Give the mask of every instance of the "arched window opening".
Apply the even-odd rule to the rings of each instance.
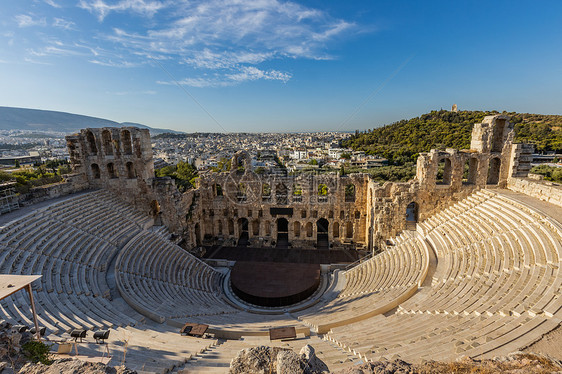
[[[465,161],[463,169],[463,176],[462,180],[463,184],[467,185],[471,185],[476,183],[477,172],[478,168],[478,159],[473,157],[471,157],[471,158]]]
[[[299,222],[297,221],[292,225],[294,226],[293,233],[294,231],[294,236],[298,238],[299,236],[300,238],[300,226],[301,226]]]
[[[497,157],[496,158],[492,158],[489,163],[488,173],[487,178],[487,184],[492,185],[497,185],[499,182],[501,166],[501,159]]]
[[[89,152],[93,155],[97,155],[97,151],[98,152],[95,138],[92,132],[87,130],[86,137],[89,149]]]
[[[223,233],[223,228],[222,221],[220,220],[218,220],[217,227],[218,231],[218,235],[222,235]]]
[[[229,235],[234,235],[234,222],[232,219],[228,221],[228,231]]]
[[[496,119],[496,121],[493,129],[492,142],[491,152],[502,152],[504,142],[503,141],[506,125],[507,124],[506,119]]]
[[[259,222],[258,220],[254,220],[252,223],[252,232],[253,236],[259,236]]]
[[[140,140],[139,138],[135,138],[137,139],[133,139],[133,143],[134,147],[135,155],[137,158],[141,158],[142,154],[142,150]]]
[[[102,138],[103,148],[106,155],[113,155],[113,150],[112,139],[111,134],[109,130],[103,130],[102,133]]]
[[[340,227],[339,222],[334,222],[333,227],[333,237],[335,238],[339,238],[340,234]]]
[[[355,202],[355,195],[356,193],[354,184],[349,184],[345,186],[345,202]]]
[[[91,165],[91,168],[94,180],[95,179],[100,179],[101,175],[100,169],[98,165],[94,163],[94,164]]]
[[[406,209],[406,221],[409,222],[417,223],[418,221],[418,205],[416,202],[412,202],[410,203],[409,203]]]
[[[308,222],[305,227],[306,229],[306,233],[307,237],[312,237],[313,235],[313,227],[311,222]]]
[[[353,238],[353,223],[351,222],[347,222],[346,227],[346,238],[349,239]]]
[[[450,159],[448,158],[444,158],[439,161],[437,170],[436,179],[436,184],[441,185],[449,185],[451,182],[452,164]]]
[[[123,153],[126,155],[132,155],[132,148],[131,135],[129,130],[122,130],[121,133],[121,140],[123,149]]]
[[[271,223],[270,221],[266,221],[265,224],[265,235],[269,237],[270,235],[271,237]]]
[[[136,174],[133,163],[132,162],[128,162],[126,163],[127,177],[128,179],[132,179],[136,178]]]
[[[115,167],[113,163],[108,163],[107,166],[107,171],[110,179],[111,178],[117,178],[118,176]]]

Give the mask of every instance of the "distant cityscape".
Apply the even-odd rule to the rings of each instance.
[[[312,133],[227,133],[162,134],[153,138],[152,144],[156,169],[181,162],[187,162],[194,165],[200,171],[213,170],[219,166],[220,162],[230,159],[236,151],[245,150],[251,155],[253,168],[259,172],[270,173],[296,172],[301,170],[328,169],[338,169],[345,164],[357,168],[368,169],[388,164],[387,160],[377,156],[368,155],[361,151],[356,151],[341,146],[342,141],[350,137],[350,133],[336,132],[316,132]],[[12,167],[17,159],[20,165],[33,164],[50,160],[67,160],[69,156],[64,137],[67,134],[60,132],[42,132],[23,130],[2,130],[0,134],[0,164]]]

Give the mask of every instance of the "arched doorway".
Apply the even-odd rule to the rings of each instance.
[[[439,160],[437,169],[436,178],[436,184],[441,185],[449,185],[451,182],[452,168],[452,164],[450,158],[443,158]]]
[[[97,164],[93,163],[91,166],[92,172],[94,179],[100,179],[101,177],[101,172],[99,166]]]
[[[499,181],[500,176],[501,164],[501,159],[497,157],[490,160],[489,165],[487,179],[487,184],[490,185],[497,185]]]
[[[409,203],[406,209],[406,221],[410,223],[417,223],[418,221],[418,205],[416,202],[412,202],[410,203]]]
[[[418,205],[416,202],[412,202],[407,205],[406,210],[406,229],[409,230],[416,230],[417,226],[418,218]]]
[[[328,232],[329,224],[327,220],[325,218],[321,218],[316,222],[317,230],[317,248],[320,249],[329,249],[329,241]]]
[[[287,219],[283,218],[278,218],[277,221],[277,238],[276,247],[279,248],[288,248],[288,227],[289,225]]]
[[[248,224],[248,220],[245,218],[239,218],[238,220],[238,224],[240,236],[239,237],[238,244],[236,244],[240,247],[243,247],[248,246],[249,242]]]

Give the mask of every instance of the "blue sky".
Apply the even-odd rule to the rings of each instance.
[[[460,109],[483,110],[489,109],[562,115],[562,1],[384,1],[178,0],[0,0],[0,105],[64,111],[185,131],[215,132],[262,131],[347,131],[370,128],[457,104]]]

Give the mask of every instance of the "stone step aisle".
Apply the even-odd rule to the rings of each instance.
[[[317,336],[311,336],[309,337],[286,341],[271,341],[266,337],[247,337],[240,340],[219,340],[217,345],[195,356],[184,365],[175,369],[171,373],[178,374],[215,373],[228,373],[230,363],[237,355],[240,350],[263,345],[264,346],[287,348],[292,350],[298,354],[303,347],[308,344],[312,346],[315,350],[316,356],[326,364],[331,371],[337,371],[358,364],[365,362],[351,352],[347,352],[333,343],[323,340]]]

